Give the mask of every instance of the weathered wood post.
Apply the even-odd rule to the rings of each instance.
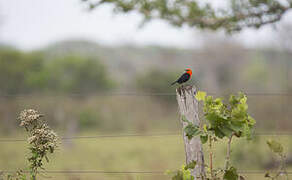
[[[198,114],[198,102],[195,98],[196,88],[195,86],[188,85],[186,86],[180,87],[176,89],[177,103],[178,101],[179,110],[181,115],[181,119],[180,120],[183,127],[183,130],[187,125],[187,123],[182,120],[183,115],[187,120],[191,122],[195,125],[199,125],[201,123],[200,122]],[[195,137],[190,140],[189,140],[184,131],[183,132],[183,137],[184,141],[186,158],[186,162],[187,164],[192,162],[193,160],[197,162],[197,164],[193,170],[191,170],[191,175],[194,176],[195,180],[202,179],[203,176],[205,176],[204,167],[204,159],[202,145],[199,137]]]

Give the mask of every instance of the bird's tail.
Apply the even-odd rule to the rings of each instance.
[[[177,81],[176,81],[172,83],[171,82],[171,86],[177,83]]]

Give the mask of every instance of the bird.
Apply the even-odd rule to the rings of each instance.
[[[186,68],[188,69],[185,69],[185,73],[181,75],[179,79],[178,79],[174,82],[170,85],[172,85],[177,84],[175,83],[181,84],[186,82],[191,79],[192,74],[192,70],[190,68]]]

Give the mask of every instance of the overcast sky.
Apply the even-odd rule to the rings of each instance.
[[[156,45],[180,47],[199,47],[202,43],[202,36],[197,30],[186,27],[180,28],[176,28],[169,25],[163,21],[157,20],[151,22],[147,24],[142,28],[138,28],[141,18],[137,13],[114,15],[111,11],[111,7],[107,6],[101,7],[90,13],[86,11],[84,5],[78,0],[0,0],[0,42],[12,45],[22,49],[29,50],[46,46],[51,43],[62,40],[74,38],[75,39],[87,39],[102,44],[112,45],[121,44]],[[266,26],[260,30],[246,30],[239,34],[235,35],[235,39],[241,42],[248,47],[254,47],[272,44],[275,37],[274,29],[270,26]]]

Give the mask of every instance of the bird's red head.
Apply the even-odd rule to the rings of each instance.
[[[186,73],[189,73],[187,74],[192,75],[192,70],[190,68],[186,68],[188,69],[185,69]]]

